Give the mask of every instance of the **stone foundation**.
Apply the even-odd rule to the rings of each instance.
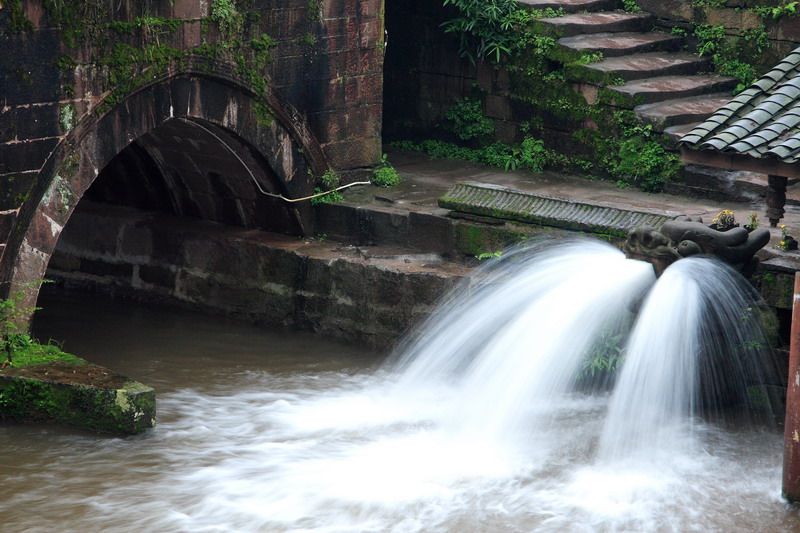
[[[97,204],[82,205],[64,231],[49,265],[48,276],[70,286],[148,301],[170,304],[238,317],[269,325],[301,328],[373,346],[387,345],[432,311],[440,297],[459,282],[469,272],[469,268],[443,262],[434,254],[412,254],[408,250],[347,246],[328,241],[307,240],[202,221]]]

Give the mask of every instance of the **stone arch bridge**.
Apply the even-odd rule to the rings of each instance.
[[[64,228],[82,198],[245,227],[298,235],[313,232],[314,214],[307,202],[292,204],[261,192],[297,198],[312,194],[317,177],[330,168],[347,178],[379,162],[384,36],[382,0],[175,0],[168,2],[152,0],[0,0],[0,212],[0,296],[7,296],[43,277]],[[34,302],[38,288],[32,287],[27,301]]]

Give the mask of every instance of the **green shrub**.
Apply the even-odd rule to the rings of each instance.
[[[398,185],[401,181],[401,178],[392,165],[388,162],[386,154],[383,154],[381,161],[373,170],[373,176],[372,183],[376,185],[385,187]]]
[[[462,98],[464,99],[457,99],[454,105],[445,112],[445,116],[450,123],[449,130],[463,140],[467,140],[485,138],[492,136],[495,130],[494,125],[494,121],[484,115],[481,102],[476,99]]]

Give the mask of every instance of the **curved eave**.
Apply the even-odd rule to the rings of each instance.
[[[730,170],[740,170],[766,174],[783,176],[791,178],[800,178],[800,164],[787,162],[776,157],[767,155],[763,157],[754,157],[748,154],[736,153],[722,153],[713,149],[699,150],[683,145],[681,149],[681,160],[686,163],[703,165]]]

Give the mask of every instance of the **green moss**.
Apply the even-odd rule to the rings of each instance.
[[[17,347],[14,351],[12,366],[15,368],[56,363],[64,363],[78,365],[85,365],[86,361],[76,356],[62,351],[59,346],[51,344],[44,345],[34,342],[25,346]]]
[[[118,435],[139,433],[155,425],[155,394],[152,389],[135,382],[126,382],[120,389],[111,389],[52,382],[17,376],[0,376],[0,417],[20,421],[52,421]]]

